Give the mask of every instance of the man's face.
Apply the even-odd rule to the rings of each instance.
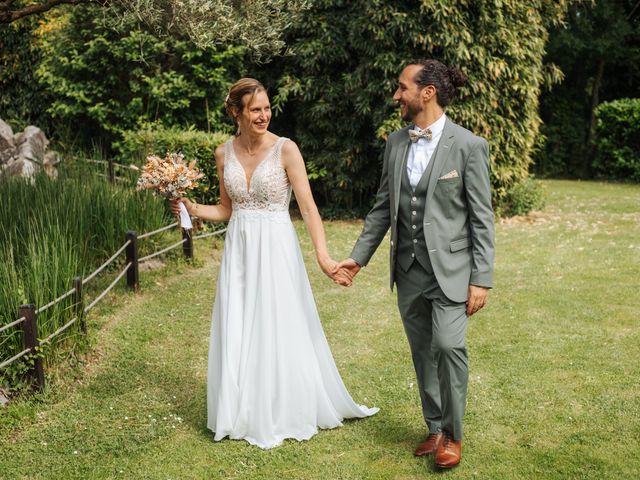
[[[420,65],[408,65],[402,72],[399,78],[398,87],[392,99],[400,104],[402,120],[411,121],[423,110],[423,103],[421,97],[422,90],[414,80],[417,74],[423,67]]]

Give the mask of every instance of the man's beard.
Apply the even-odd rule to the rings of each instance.
[[[402,115],[402,119],[405,121],[411,121],[420,113],[421,109],[419,107],[412,103],[405,103],[406,110],[404,114]]]

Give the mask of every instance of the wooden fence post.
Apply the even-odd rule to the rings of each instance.
[[[114,165],[113,158],[109,158],[108,161],[108,175],[109,179],[112,184],[115,183],[115,169]]]
[[[183,254],[186,259],[193,259],[193,244],[192,229],[182,229],[182,235],[184,240],[183,247]]]
[[[74,277],[72,281],[75,291],[72,297],[75,313],[81,328],[81,330],[86,336],[87,332],[86,319],[84,312],[83,291],[82,277]]]
[[[25,321],[20,324],[23,331],[23,344],[25,349],[29,348],[32,354],[36,354],[33,365],[28,372],[28,376],[33,382],[33,387],[41,392],[44,389],[45,381],[44,375],[43,360],[36,349],[39,345],[37,319],[36,309],[34,304],[28,304],[19,306],[19,317],[25,317]]]
[[[126,236],[126,241],[130,241],[130,243],[126,249],[126,262],[131,264],[127,272],[127,286],[136,292],[139,288],[139,277],[138,260],[137,239],[137,235],[135,231],[127,231]]]

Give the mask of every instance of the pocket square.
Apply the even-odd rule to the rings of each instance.
[[[453,170],[438,178],[438,180],[442,180],[446,179],[457,178],[459,177],[457,170]]]

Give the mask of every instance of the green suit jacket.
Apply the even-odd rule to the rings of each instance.
[[[434,162],[427,189],[423,222],[425,240],[436,279],[444,294],[452,301],[463,302],[467,300],[469,284],[491,288],[492,284],[495,241],[494,217],[491,202],[488,142],[447,119],[437,148],[430,161]],[[408,132],[409,126],[390,135],[386,144],[380,185],[373,208],[366,217],[363,230],[351,253],[351,258],[363,266],[367,264],[387,232],[391,227],[390,264],[390,285],[393,290],[396,263],[397,231],[397,218],[402,175],[406,165],[410,141]]]

